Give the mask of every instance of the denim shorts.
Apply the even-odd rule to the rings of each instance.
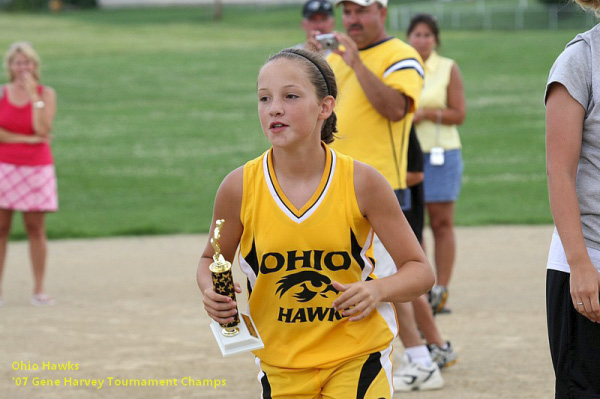
[[[451,202],[455,202],[458,198],[460,192],[463,169],[462,153],[460,149],[454,149],[444,151],[444,164],[439,166],[432,166],[430,162],[430,153],[424,153],[424,191],[426,203]]]

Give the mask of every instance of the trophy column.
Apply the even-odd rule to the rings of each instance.
[[[211,329],[216,339],[223,356],[227,356],[238,353],[260,349],[265,347],[250,316],[246,314],[240,313],[238,308],[238,312],[234,316],[234,321],[224,324],[220,324],[213,320],[211,323]],[[236,297],[233,279],[231,263],[225,260],[221,253],[219,244],[220,234],[222,227],[225,222],[223,219],[218,219],[216,223],[213,237],[211,239],[211,244],[215,251],[213,258],[213,263],[208,267],[211,271],[212,275],[213,286],[216,293],[227,296],[236,302]]]
[[[233,278],[230,262],[224,261],[224,263],[214,262],[209,267],[211,271],[213,284],[215,291],[219,294],[230,297],[234,302],[236,299]],[[231,337],[236,335],[240,332],[238,325],[240,321],[238,313],[234,314],[234,321],[224,324],[219,324],[222,328],[222,334],[227,337]]]

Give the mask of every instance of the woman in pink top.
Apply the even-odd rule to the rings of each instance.
[[[49,143],[51,130],[56,108],[56,95],[52,88],[40,85],[39,67],[40,63],[39,57],[29,43],[20,42],[12,44],[4,56],[5,66],[9,76],[9,83],[0,87],[0,289],[8,238],[10,233],[13,211],[23,211],[24,222],[29,240],[31,258],[35,283],[31,304],[38,306],[52,305],[56,302],[44,293],[43,280],[46,263],[46,249],[45,212],[52,212],[58,209],[55,172]],[[0,294],[0,306],[4,304]]]

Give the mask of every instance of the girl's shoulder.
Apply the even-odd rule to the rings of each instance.
[[[390,207],[398,206],[398,202],[391,186],[385,177],[373,167],[364,163],[354,160],[354,188],[357,201],[361,214],[367,218],[374,213],[379,213],[383,210],[390,210]]]
[[[54,98],[56,97],[56,93],[54,89],[52,87],[43,85],[39,85],[38,88],[38,90],[39,94],[45,97],[50,97]]]
[[[369,196],[387,186],[390,188],[389,184],[383,175],[373,167],[357,160],[353,160],[354,168],[354,181],[355,191],[358,196],[367,195]]]
[[[568,44],[555,61],[550,71],[547,85],[554,82],[558,82],[568,87],[572,85],[578,86],[579,91],[587,92],[591,81],[592,70],[591,66],[592,62],[592,56],[590,44],[581,38],[576,38]]]
[[[229,194],[236,194],[236,193],[241,195],[243,186],[243,180],[244,166],[240,166],[234,170],[229,173],[223,180],[220,186],[219,190],[223,190]]]
[[[216,213],[219,209],[220,214],[228,216],[227,218],[238,216],[240,213],[242,201],[243,189],[243,167],[239,167],[228,174],[221,183],[217,191],[214,207]]]

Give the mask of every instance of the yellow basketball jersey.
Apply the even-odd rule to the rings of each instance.
[[[331,365],[350,358],[382,350],[388,346],[398,330],[392,304],[383,303],[367,317],[357,322],[350,322],[332,307],[332,302],[341,294],[333,288],[332,280],[344,284],[373,279],[373,230],[359,210],[354,189],[354,164],[350,157],[340,154],[324,145],[327,155],[326,166],[319,187],[307,203],[300,209],[296,209],[281,190],[274,172],[272,160],[272,149],[244,166],[241,217],[244,230],[241,238],[239,259],[242,270],[248,276],[249,303],[250,311],[265,345],[264,349],[253,352],[264,362],[273,366],[291,368],[311,368]]]

